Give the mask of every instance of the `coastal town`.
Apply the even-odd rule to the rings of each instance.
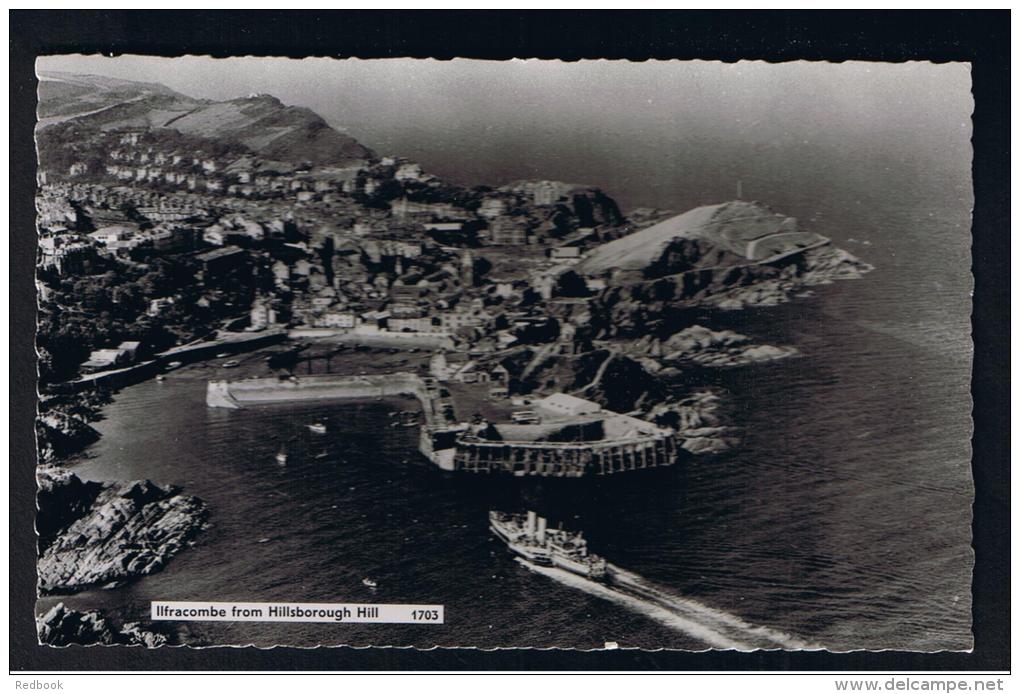
[[[467,187],[444,181],[410,158],[373,152],[313,114],[261,93],[223,102],[198,101],[155,85],[62,74],[44,75],[38,149],[38,287],[40,594],[74,593],[95,586],[115,586],[159,570],[203,530],[210,512],[204,500],[147,480],[97,483],[80,479],[68,466],[101,437],[93,425],[120,391],[136,384],[202,378],[208,412],[293,405],[395,402],[390,427],[415,427],[419,458],[403,460],[442,475],[564,479],[635,475],[731,450],[740,438],[725,395],[700,374],[706,370],[795,357],[795,347],[757,343],[752,337],[702,323],[705,315],[773,305],[810,295],[814,286],[860,277],[871,268],[783,213],[737,197],[681,212],[644,208],[625,212],[598,186],[541,179]],[[100,631],[94,618],[55,605],[39,624],[49,643],[63,643],[68,631]],[[163,635],[130,632],[88,637],[107,642],[165,643]],[[308,435],[326,441],[342,434],[335,422],[307,421]],[[252,464],[300,465],[284,444],[272,459]],[[575,547],[563,556],[588,556]]]
[[[389,156],[341,168],[259,161],[250,156],[190,155],[160,147],[159,139],[145,132],[112,132],[77,141],[67,170],[42,173],[39,200],[39,286],[42,305],[56,317],[81,309],[101,312],[105,305],[89,306],[90,291],[63,291],[80,278],[99,278],[96,302],[106,301],[148,326],[171,326],[176,335],[142,335],[134,350],[112,343],[118,335],[96,335],[89,358],[78,364],[59,364],[59,375],[103,369],[137,357],[136,349],[157,350],[191,338],[176,319],[184,313],[213,319],[246,317],[246,330],[257,331],[281,327],[379,337],[394,344],[492,352],[519,342],[524,334],[556,339],[560,332],[539,303],[551,299],[558,275],[576,261],[585,247],[609,234],[620,234],[623,220],[614,203],[598,191],[544,180],[496,189],[458,190],[425,173],[419,165]],[[118,278],[140,274],[140,285],[106,287],[101,280]],[[67,351],[40,343],[49,354]],[[63,303],[65,293],[74,296],[77,303]],[[559,338],[573,344],[572,334]]]
[[[358,150],[357,157],[324,163],[266,159],[244,146],[160,128],[115,124],[92,128],[72,120],[40,131],[39,219],[40,376],[59,417],[68,392],[121,385],[197,358],[220,357],[277,342],[299,343],[265,378],[270,390],[316,350],[357,348],[416,354],[418,391],[436,394],[422,400],[426,411],[445,411],[442,423],[430,420],[422,451],[443,469],[500,469],[517,474],[576,475],[645,467],[649,458],[607,464],[595,454],[607,427],[585,427],[580,416],[591,409],[644,416],[615,436],[669,440],[652,465],[675,463],[674,445],[693,453],[721,451],[728,443],[709,392],[671,398],[665,384],[677,361],[725,365],[789,356],[784,348],[750,344],[746,337],[683,323],[683,308],[712,304],[722,309],[784,301],[793,288],[862,268],[818,234],[800,230],[795,220],[740,200],[676,215],[646,208],[623,215],[613,199],[594,186],[542,180],[465,188],[446,183],[408,159]],[[571,427],[550,426],[549,396],[574,401]],[[478,466],[496,446],[478,442],[479,435],[502,441],[520,439],[520,448],[501,446],[502,464]],[[282,107],[273,97],[258,94],[224,105],[239,110]],[[43,435],[61,428],[43,415]],[[434,446],[443,439],[449,454],[439,457]],[[564,449],[563,438],[590,442]]]

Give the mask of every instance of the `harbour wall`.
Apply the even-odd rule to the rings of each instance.
[[[284,331],[267,333],[249,334],[228,333],[211,341],[204,341],[172,348],[157,354],[151,359],[129,366],[84,375],[77,379],[53,386],[52,390],[56,392],[78,392],[98,388],[120,388],[137,383],[153,377],[168,364],[175,361],[188,363],[205,360],[223,352],[236,353],[254,349],[284,341],[288,337]]]
[[[289,337],[293,339],[314,339],[342,344],[361,345],[372,347],[408,349],[413,348],[434,350],[445,349],[452,349],[456,346],[453,339],[448,333],[436,333],[365,331],[337,329],[303,328],[289,331]]]
[[[426,395],[425,383],[416,374],[400,372],[382,375],[346,376],[331,375],[295,377],[284,380],[273,378],[257,378],[232,381],[210,381],[207,385],[206,401],[209,407],[230,408],[234,409],[250,405],[268,404],[281,402],[371,398],[400,395],[411,395],[424,402]]]
[[[437,389],[430,387],[415,373],[400,372],[390,374],[351,376],[330,375],[298,377],[287,379],[257,378],[234,381],[210,381],[207,385],[207,406],[234,409],[271,403],[375,398],[389,396],[414,396],[421,403],[425,421],[420,430],[419,451],[438,467],[447,471],[512,474],[518,476],[577,477],[589,475],[605,475],[634,470],[672,465],[678,459],[677,441],[673,432],[642,421],[643,428],[628,428],[627,434],[602,440],[569,442],[516,440],[495,441],[479,438],[468,424],[447,421],[439,412]],[[502,425],[508,435],[543,432],[522,432],[513,425]]]
[[[672,431],[661,430],[658,434],[634,438],[571,443],[549,442],[525,442],[517,441],[495,442],[462,437],[458,440],[453,463],[453,469],[484,473],[507,473],[519,476],[576,477],[591,475],[606,475],[642,469],[674,465],[678,455],[676,439]]]

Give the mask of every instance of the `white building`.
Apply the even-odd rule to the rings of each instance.
[[[354,328],[357,322],[355,314],[347,312],[329,312],[318,318],[315,323],[316,327],[349,329]]]
[[[256,300],[253,304],[250,313],[250,330],[257,331],[262,330],[277,322],[277,313],[264,300]]]
[[[421,180],[423,172],[419,164],[413,163],[406,163],[398,167],[394,174],[394,179],[399,181],[412,180]]]

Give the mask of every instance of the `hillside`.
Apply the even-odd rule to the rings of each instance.
[[[285,105],[272,96],[260,95],[220,102],[193,99],[160,85],[62,73],[40,73],[40,129],[58,123],[69,123],[106,132],[127,129],[171,129],[194,137],[241,145],[263,158],[293,163],[342,164],[374,158],[374,154],[351,137],[332,128],[319,116],[309,109]]]
[[[670,274],[696,268],[721,267],[762,260],[796,249],[824,242],[825,238],[813,233],[800,231],[795,219],[778,214],[755,202],[733,201],[715,205],[702,206],[596,248],[581,260],[576,269],[580,274],[595,275],[618,270],[642,272],[648,275]]]
[[[163,96],[190,103],[194,101],[162,84],[136,82],[94,75],[83,75],[60,72],[40,71],[37,76],[39,80],[38,94],[39,100],[37,112],[41,127],[92,113],[115,105],[149,96]]]

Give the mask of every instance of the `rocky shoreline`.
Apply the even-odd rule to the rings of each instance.
[[[684,329],[664,339],[653,336],[646,336],[625,345],[627,351],[657,360],[662,363],[691,363],[706,367],[723,367],[740,366],[787,358],[799,354],[795,347],[755,344],[751,338],[731,330],[715,331],[697,324]]]
[[[827,245],[804,252],[801,265],[788,265],[778,277],[766,278],[752,284],[733,288],[721,293],[706,297],[704,304],[728,311],[739,310],[753,306],[774,306],[788,301],[815,286],[830,284],[838,280],[858,279],[874,269],[870,264],[864,262],[842,249]]]
[[[82,450],[99,439],[101,435],[90,425],[101,417],[100,409],[111,400],[109,395],[86,391],[80,393],[44,396],[40,398],[36,423],[37,445],[40,464],[51,464],[75,454]]]
[[[42,466],[37,470],[38,498],[37,530],[39,535],[38,586],[40,594],[71,593],[92,587],[113,587],[162,569],[170,559],[189,544],[205,525],[208,513],[205,503],[196,497],[182,494],[178,487],[160,486],[148,480],[100,483],[83,481],[72,473],[52,466]]]
[[[59,603],[37,619],[37,631],[39,644],[61,647],[73,645],[85,646],[92,645],[118,645],[141,646],[148,648],[155,648],[166,645],[175,645],[177,641],[175,635],[151,630],[136,622],[128,623],[119,626],[115,625],[98,610],[80,611],[68,609],[63,603]]]
[[[776,262],[692,270],[666,276],[646,277],[634,271],[609,278],[607,286],[592,298],[585,310],[568,317],[590,331],[598,339],[639,338],[648,334],[660,334],[674,325],[689,326],[691,312],[700,309],[731,311],[757,306],[775,306],[789,301],[817,286],[841,280],[860,278],[875,268],[845,251],[827,244],[783,257]]]
[[[724,398],[713,390],[705,389],[696,391],[685,396],[656,405],[647,412],[646,416],[661,425],[673,427],[683,441],[681,447],[691,455],[703,455],[723,453],[731,449],[739,443],[738,429],[728,424],[723,412]]]

